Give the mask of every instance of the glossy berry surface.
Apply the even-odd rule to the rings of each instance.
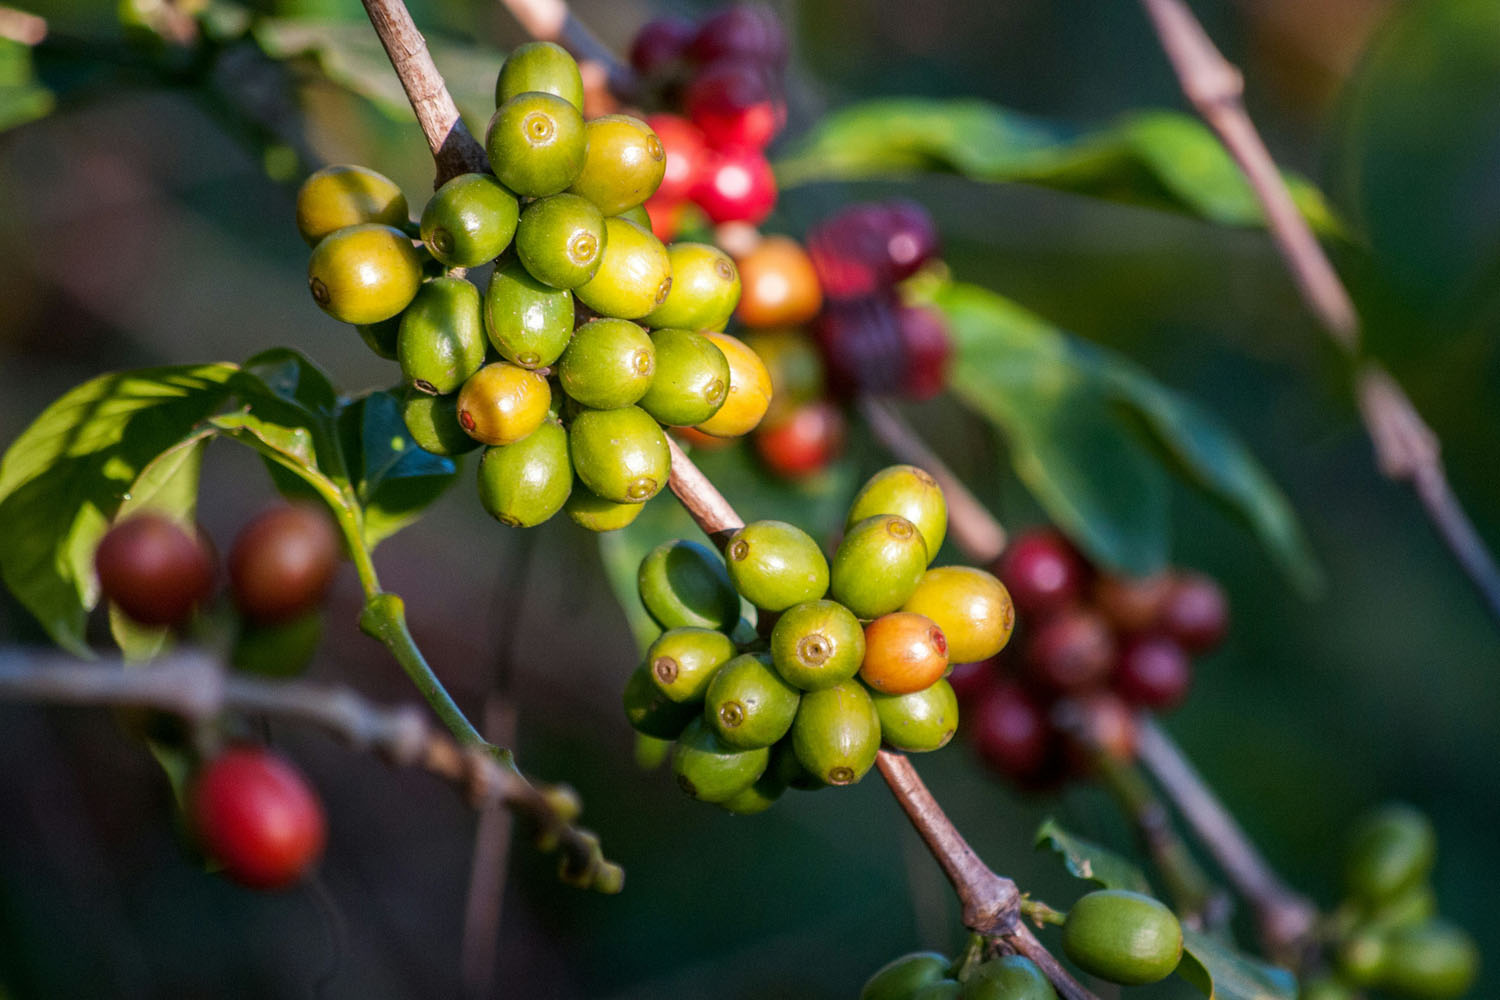
[[[521,440],[538,428],[546,418],[551,401],[551,390],[545,377],[539,373],[503,361],[486,365],[470,377],[459,390],[456,404],[459,423],[470,436],[483,443],[494,446],[511,444]]]
[[[704,134],[711,145],[718,148],[741,147],[764,149],[786,123],[786,107],[773,77],[766,67],[756,62],[742,59],[720,60],[700,71],[689,86],[686,95],[686,109],[692,121]]]
[[[310,255],[308,270],[309,290],[315,302],[333,318],[351,324],[374,324],[398,315],[416,296],[422,280],[422,261],[410,239],[400,230],[376,222],[340,229],[319,241]]]
[[[309,506],[285,505],[272,508],[256,516],[239,531],[229,552],[228,567],[231,588],[237,607],[246,618],[261,623],[283,622],[305,613],[321,603],[331,585],[341,553],[341,543],[327,513]]]
[[[605,115],[588,122],[586,126],[586,153],[584,165],[569,190],[589,199],[607,216],[614,216],[639,205],[655,193],[663,178],[666,167],[666,152],[660,139],[645,121],[626,115]]]
[[[691,330],[666,328],[653,331],[650,336],[656,352],[656,375],[638,405],[661,423],[672,426],[689,426],[709,420],[719,411],[728,395],[731,370],[723,351],[708,338]]]
[[[1165,710],[1175,707],[1185,698],[1192,681],[1192,663],[1186,652],[1174,640],[1162,635],[1146,634],[1131,637],[1122,644],[1111,682],[1116,691],[1130,703],[1157,710]]]
[[[666,438],[656,420],[635,405],[608,410],[585,410],[575,417],[569,429],[569,444],[574,467],[580,481],[597,496],[616,503],[644,503],[666,486],[671,468],[670,453]]]
[[[1109,981],[1125,985],[1139,985],[1158,981],[1173,973],[1180,959],[1183,945],[1181,925],[1170,909],[1150,896],[1122,890],[1100,890],[1080,898],[1068,912],[1062,935],[1063,951],[1082,969]]]
[[[192,820],[206,852],[223,867],[227,876],[248,887],[260,889],[282,888],[299,880],[320,855],[327,835],[321,803],[297,770],[287,761],[267,751],[250,748],[230,749],[211,761],[194,779],[188,793]]]
[[[548,93],[531,92],[515,95],[498,108],[489,125],[486,141],[486,151],[498,181],[510,190],[525,197],[543,197],[561,192],[576,180],[584,166],[587,150],[587,136],[581,112],[566,99]]]
[[[977,662],[996,655],[1008,643],[1015,621],[1013,604],[1003,585],[992,575],[972,567],[957,566],[928,569],[902,609],[926,616],[942,630],[947,640],[950,661],[957,663]]]
[[[733,312],[741,294],[741,280],[735,263],[725,252],[712,245],[692,242],[679,242],[667,247],[672,283],[666,298],[645,317],[644,323],[652,328],[671,327],[700,331],[722,331]]]
[[[519,45],[511,51],[503,63],[496,82],[495,101],[497,108],[520,94],[534,92],[548,93],[566,100],[582,113],[584,106],[584,95],[581,75],[576,60],[561,46],[551,41],[533,41]]]
[[[169,518],[145,512],[116,523],[104,536],[96,549],[94,562],[102,596],[116,605],[132,620],[148,626],[180,625],[212,591],[214,563],[208,551],[200,541]]]
[[[768,162],[761,152],[752,148],[712,150],[692,191],[692,197],[715,224],[741,221],[757,225],[766,219],[776,205],[777,189],[774,175]]]
[[[925,689],[941,678],[948,667],[948,646],[942,630],[925,616],[908,612],[894,612],[875,619],[865,626],[865,655],[860,668],[859,677],[873,689],[886,694],[905,694]]]
[[[946,537],[948,518],[946,500],[937,481],[927,471],[912,465],[894,465],[881,469],[866,482],[852,500],[845,527],[852,527],[868,517],[879,515],[898,515],[910,521],[919,531],[925,544],[929,563],[935,558]]]
[[[435,258],[452,267],[476,267],[495,259],[510,243],[515,233],[519,212],[518,199],[488,174],[469,173],[452,178],[441,186],[423,209],[420,226],[423,241]]]
[[[914,592],[927,566],[926,546],[921,534],[910,521],[897,515],[882,514],[867,518],[850,528],[839,545],[832,562],[831,587],[833,596],[861,618],[870,619],[899,609]]]
[[[785,611],[777,620],[771,632],[770,647],[774,665],[783,678],[801,689],[814,690],[833,686],[854,677],[865,657],[866,647],[864,630],[857,618],[844,606],[835,601],[814,600],[798,604]]]
[[[378,172],[359,165],[330,165],[311,174],[299,189],[296,202],[296,219],[298,230],[309,245],[314,245],[324,237],[342,228],[358,224],[375,223],[396,227],[404,226],[408,221],[408,203],[400,188],[391,180]]]
[[[1079,599],[1087,582],[1087,567],[1071,544],[1059,533],[1050,529],[1040,529],[1026,533],[1013,542],[1000,563],[998,575],[1005,584],[1021,614],[1042,617],[1058,611]]]
[[[703,335],[721,351],[729,367],[728,391],[722,405],[711,418],[695,426],[704,433],[718,437],[737,437],[755,429],[765,417],[773,397],[771,377],[760,357],[741,340],[723,333],[708,332]]]
[[[828,563],[817,543],[801,529],[782,521],[763,520],[749,523],[732,535],[725,548],[726,563],[730,577],[739,593],[759,607],[769,611],[781,611],[803,602],[821,599],[827,590],[829,579]]]

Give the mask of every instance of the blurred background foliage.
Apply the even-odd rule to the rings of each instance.
[[[1039,186],[930,174],[905,180],[809,183],[787,193],[770,227],[795,233],[844,200],[899,194],[920,199],[939,220],[954,277],[995,290],[1084,340],[1118,352],[1231,428],[1285,489],[1327,582],[1319,597],[1303,597],[1239,523],[1199,493],[1170,482],[1155,503],[1175,562],[1218,574],[1231,594],[1237,623],[1169,728],[1289,880],[1330,904],[1349,817],[1383,798],[1405,798],[1433,815],[1441,837],[1436,881],[1444,912],[1471,931],[1491,960],[1473,996],[1500,996],[1496,631],[1406,489],[1380,479],[1349,395],[1345,366],[1305,314],[1263,232]],[[139,42],[110,5],[60,0],[26,7],[48,20],[49,38],[34,49],[0,40],[0,127],[0,183],[11,209],[0,216],[0,438],[7,443],[55,396],[105,369],[246,357],[276,343],[307,352],[349,392],[389,384],[391,370],[308,302],[290,195],[309,162],[362,161],[396,178],[415,201],[431,186],[431,162],[355,0],[306,0],[208,9],[202,22],[230,41],[211,60]],[[522,763],[532,774],[576,784],[609,855],[628,868],[626,894],[607,899],[565,890],[520,838],[505,886],[496,997],[848,997],[876,965],[915,947],[957,948],[962,938],[951,893],[879,782],[787,799],[765,816],[737,819],[685,799],[663,775],[637,771],[617,695],[636,653],[590,537],[556,521],[536,531],[533,556],[481,513],[463,476],[427,519],[385,543],[377,558],[387,587],[405,596],[418,641],[474,718],[502,663],[512,663]],[[26,997],[455,996],[474,818],[451,790],[279,724],[267,734],[306,766],[330,807],[331,847],[316,886],[264,897],[204,876],[182,848],[166,780],[107,713],[0,708],[0,834],[0,996]],[[1441,436],[1452,480],[1486,538],[1500,544],[1500,350],[1500,9],[1490,0],[1204,0],[1193,7],[1247,78],[1247,101],[1280,163],[1320,186],[1349,237],[1334,244],[1377,353],[1387,361]],[[1071,134],[1106,128],[1136,110],[1183,105],[1139,7],[1066,0],[819,0],[779,7],[795,31],[794,106],[786,147],[827,112],[870,97],[976,97]],[[1131,843],[1108,803],[1085,789],[1039,800],[1002,788],[956,746],[919,762],[939,798],[990,864],[1059,906],[1081,891],[1029,844],[1046,815],[1120,848]],[[498,3],[431,0],[411,4],[473,125],[481,124],[502,51],[523,39]],[[908,410],[1010,527],[1040,522],[1044,514],[1010,471],[1006,443],[946,400]],[[312,675],[390,700],[414,698],[394,664],[355,628],[359,588],[346,571]],[[201,518],[221,547],[273,491],[256,458],[216,445],[206,463]],[[650,16],[707,8],[582,0],[577,13],[618,50]],[[0,641],[43,642],[37,624],[7,596],[0,605]],[[171,35],[185,8],[125,0],[125,17]],[[838,506],[806,502],[755,493],[751,517]],[[733,455],[720,463],[737,500],[754,474]],[[853,450],[861,472],[882,462],[868,441]],[[855,478],[852,468],[810,490],[837,493]],[[1141,996],[1189,995],[1170,983]]]

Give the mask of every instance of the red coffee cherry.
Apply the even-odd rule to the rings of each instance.
[[[118,522],[106,533],[95,551],[95,565],[102,595],[133,620],[147,626],[174,626],[183,623],[212,592],[215,560],[200,539],[193,536],[165,516],[145,512]]]
[[[842,451],[846,428],[846,422],[842,410],[829,400],[817,400],[796,408],[783,419],[770,426],[763,426],[756,431],[753,440],[757,454],[771,470],[784,477],[794,479],[810,476],[826,468]]]
[[[947,678],[962,706],[969,706],[985,696],[989,690],[1003,681],[998,656],[977,662],[958,664],[953,667]]]
[[[1049,619],[1034,633],[1026,650],[1026,663],[1031,677],[1046,688],[1062,693],[1079,692],[1100,685],[1108,675],[1115,661],[1116,651],[1113,633],[1100,615],[1090,610],[1072,609]]]
[[[937,230],[926,210],[914,202],[898,201],[885,203],[863,203],[850,206],[821,222],[808,233],[807,244],[827,295],[831,298],[855,298],[887,290],[896,282],[914,273],[938,253]]]
[[[940,238],[935,223],[926,209],[916,202],[902,199],[884,203],[882,221],[885,238],[885,254],[891,280],[902,280],[912,275],[940,253]]]
[[[1175,707],[1184,699],[1192,681],[1192,664],[1188,655],[1176,641],[1161,634],[1146,634],[1130,638],[1122,645],[1112,678],[1113,688],[1128,702],[1160,711]]]
[[[1154,576],[1135,578],[1102,573],[1094,582],[1092,595],[1095,606],[1117,629],[1128,632],[1144,632],[1157,626],[1173,585],[1173,578],[1167,573],[1159,573]]]
[[[812,329],[824,354],[829,388],[837,394],[850,397],[861,393],[890,394],[901,390],[905,374],[905,361],[900,321],[895,302],[887,296],[869,296],[855,299],[827,300]]]
[[[665,16],[648,21],[637,33],[630,48],[629,58],[632,68],[641,76],[652,76],[667,70],[685,56],[687,48],[697,34],[697,26],[691,21],[680,17]]]
[[[196,776],[189,791],[189,807],[194,825],[207,854],[222,865],[227,876],[247,887],[270,890],[297,882],[322,853],[326,835],[324,815],[319,801],[296,768],[281,757],[259,748],[232,748],[214,759]]]
[[[761,64],[740,59],[716,61],[701,70],[689,85],[685,97],[685,107],[693,123],[700,129],[711,145],[720,148],[741,146],[763,150],[785,125],[786,114],[785,102],[770,72]]]
[[[769,164],[761,151],[751,148],[716,150],[708,156],[705,169],[693,188],[692,198],[715,224],[740,221],[758,224],[768,216],[776,204],[777,194],[775,179]]]
[[[1191,653],[1202,653],[1218,645],[1228,630],[1229,618],[1227,600],[1223,591],[1213,579],[1204,574],[1193,572],[1184,572],[1175,578],[1162,610],[1160,627]]]
[[[1095,691],[1079,697],[1066,698],[1054,703],[1048,720],[1064,735],[1063,744],[1070,771],[1084,777],[1093,771],[1096,755],[1102,753],[1112,759],[1122,762],[1132,760],[1136,754],[1139,729],[1133,709],[1118,696],[1108,691]]]
[[[1024,534],[1013,542],[999,564],[997,572],[1011,594],[1018,611],[1024,616],[1046,616],[1059,611],[1076,601],[1081,595],[1088,576],[1087,564],[1064,536],[1052,529],[1037,529]]]
[[[729,57],[749,58],[774,68],[785,66],[788,44],[786,32],[779,18],[771,8],[762,4],[740,3],[724,8],[703,21],[689,47],[688,54],[702,64]]]
[[[903,306],[898,308],[897,315],[902,344],[904,374],[901,387],[903,395],[913,399],[924,400],[936,396],[946,387],[949,363],[952,355],[952,345],[944,315],[935,308],[923,306]]]
[[[707,155],[707,144],[702,130],[685,118],[675,114],[659,113],[647,116],[646,122],[656,134],[666,153],[665,170],[663,178],[652,198],[667,202],[676,202],[688,198],[697,179],[702,173]]]
[[[981,695],[963,714],[973,747],[980,758],[993,769],[1018,782],[1029,784],[1043,777],[1049,768],[1054,749],[1054,736],[1043,705],[1015,680],[1002,679]]]
[[[232,591],[238,608],[244,616],[262,625],[294,619],[321,603],[332,582],[341,551],[339,538],[327,513],[309,506],[281,505],[259,514],[241,529],[230,551],[228,565]]]

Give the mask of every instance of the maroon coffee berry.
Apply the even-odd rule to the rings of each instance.
[[[812,328],[824,356],[829,387],[836,395],[851,396],[863,393],[880,395],[896,393],[901,389],[905,374],[905,363],[899,314],[893,300],[885,296],[869,296],[864,298],[826,301]]]
[[[1071,609],[1045,621],[1032,636],[1026,650],[1026,663],[1030,676],[1039,684],[1051,690],[1063,693],[1079,692],[1102,684],[1114,664],[1116,649],[1113,633],[1100,614],[1088,609]]]
[[[245,617],[262,625],[296,618],[321,603],[332,582],[341,552],[339,538],[327,514],[311,506],[281,505],[257,515],[238,534],[230,551],[228,563],[231,586],[237,606]]]
[[[1161,634],[1145,634],[1129,638],[1123,644],[1111,679],[1112,685],[1122,698],[1133,704],[1157,710],[1166,710],[1174,707],[1183,700],[1191,683],[1193,666],[1187,652],[1174,640]]]
[[[1190,653],[1202,653],[1218,645],[1226,634],[1229,621],[1227,601],[1222,590],[1214,580],[1204,574],[1193,572],[1184,572],[1175,578],[1162,610],[1161,627]]]
[[[855,298],[886,291],[896,282],[909,276],[935,256],[938,248],[936,228],[926,210],[914,202],[900,201],[885,203],[863,203],[849,206],[815,226],[808,234],[807,244],[827,297],[835,299]]]
[[[1116,695],[1107,691],[1094,691],[1081,696],[1062,699],[1053,704],[1048,720],[1061,735],[1070,771],[1082,777],[1093,771],[1095,757],[1101,753],[1116,761],[1128,761],[1134,758],[1137,749],[1139,728],[1132,708]]]
[[[924,306],[901,306],[897,311],[902,347],[904,373],[901,388],[903,395],[913,399],[922,400],[934,397],[946,387],[948,368],[952,353],[952,345],[944,315],[935,308]]]
[[[162,627],[182,624],[212,592],[215,560],[202,541],[166,517],[146,512],[118,522],[105,534],[94,553],[101,594],[134,621],[144,625]]]
[[[997,656],[986,660],[955,665],[952,669],[947,679],[962,707],[969,706],[985,696],[990,689],[1001,683],[1002,677]]]
[[[686,55],[686,50],[697,34],[697,27],[692,21],[677,17],[665,16],[647,22],[637,33],[630,48],[629,57],[632,68],[641,76],[651,76],[659,74],[669,69]]]
[[[688,54],[701,64],[732,57],[751,59],[777,69],[785,65],[788,47],[787,34],[779,18],[771,8],[762,4],[742,3],[726,7],[703,21],[688,48]]]
[[[1153,576],[1134,578],[1102,573],[1093,583],[1092,594],[1094,605],[1117,629],[1128,632],[1144,632],[1157,626],[1173,584],[1173,578],[1167,573],[1159,573]]]
[[[1014,541],[999,564],[997,573],[1008,589],[1019,612],[1024,615],[1041,617],[1055,613],[1075,602],[1082,594],[1088,575],[1087,565],[1068,540],[1054,529],[1037,529],[1026,533]]]
[[[1043,706],[1015,680],[1003,679],[981,695],[963,715],[975,751],[985,763],[1000,773],[1025,785],[1035,782],[1048,772],[1054,753],[1054,736]]]

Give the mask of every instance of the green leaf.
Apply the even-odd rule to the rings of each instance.
[[[1216,939],[1184,927],[1184,954],[1177,971],[1180,976],[1213,1000],[1296,1000],[1298,989],[1295,977],[1287,970],[1266,964],[1246,956]]]
[[[258,21],[253,30],[254,38],[266,54],[274,59],[311,58],[330,80],[366,98],[391,117],[403,121],[413,119],[410,104],[377,36],[365,22],[332,22],[269,18]],[[495,81],[504,53],[493,48],[427,36],[426,43],[461,112],[472,123],[482,123],[474,132],[482,137],[483,127],[493,111]]]
[[[364,508],[364,541],[371,550],[381,541],[412,522],[457,479],[457,466],[452,460],[426,452],[418,446],[405,427],[398,398],[389,391],[374,391],[350,403],[340,416],[341,436],[356,494]]]
[[[1152,893],[1149,882],[1138,867],[1115,852],[1067,832],[1053,818],[1048,818],[1039,827],[1034,839],[1034,847],[1049,850],[1062,859],[1070,876],[1090,881],[1103,888],[1128,890],[1148,894]]]
[[[313,446],[313,464],[340,487],[348,482],[348,474],[335,427],[338,405],[337,395],[327,376],[307,358],[290,349],[276,348],[256,355],[246,361],[234,383],[235,392],[258,418],[278,424],[306,428]]]
[[[92,561],[95,547],[145,467],[163,451],[185,439],[198,423],[225,401],[236,367],[227,363],[152,369],[104,375],[75,388],[47,408],[10,446],[0,464],[0,577],[60,646],[80,655],[89,655],[83,636],[86,614],[99,597]]]
[[[30,47],[16,40],[0,38],[0,133],[46,116],[54,109],[56,102],[55,95],[35,78]]]
[[[1314,591],[1322,579],[1289,501],[1243,444],[1205,410],[1170,391],[1129,360],[1071,336],[1002,296],[977,287],[955,283],[938,290],[934,301],[949,317],[957,355],[951,378],[952,389],[970,407],[993,421],[1008,438],[1016,471],[1051,517],[1096,559],[1113,568],[1140,575],[1164,566],[1170,546],[1166,471],[1172,471],[1243,518],[1278,565],[1303,591]]]
[[[208,423],[222,434],[246,444],[311,486],[324,501],[338,510],[349,511],[349,506],[336,484],[317,467],[311,432],[305,427],[286,425],[262,418],[248,411],[242,411],[215,416]]]
[[[1263,214],[1241,172],[1211,132],[1197,118],[1174,111],[1148,110],[1127,114],[1102,129],[1080,130],[973,99],[888,98],[856,104],[828,116],[791,154],[775,165],[782,188],[820,181],[902,176],[925,172],[953,172],[978,181],[1032,184],[1088,196],[1188,213],[1222,225],[1263,226]],[[1324,235],[1341,235],[1341,225],[1318,190],[1300,177],[1287,176],[1293,196],[1315,230]]]
[[[149,511],[172,519],[190,533],[196,532],[196,506],[203,456],[212,432],[199,431],[163,452],[149,463],[137,478],[117,513],[116,518],[124,518],[142,511]],[[112,634],[127,660],[134,662],[149,660],[160,652],[170,637],[170,629],[146,627],[134,622],[112,605],[109,609],[109,621]]]

